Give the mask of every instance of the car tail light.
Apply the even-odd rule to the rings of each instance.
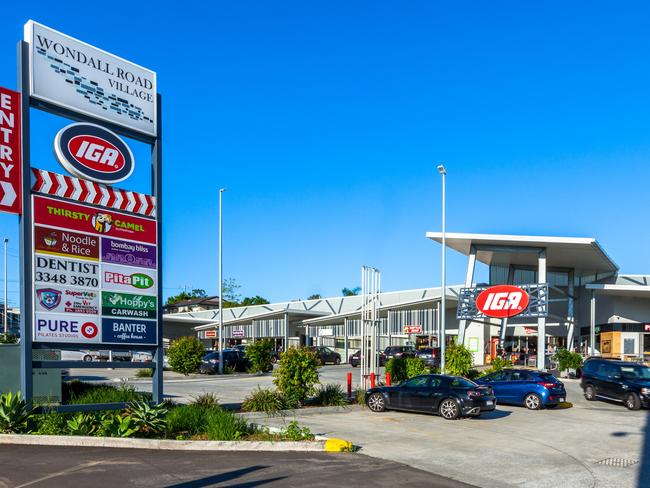
[[[538,382],[538,384],[548,389],[554,388],[556,386],[555,383],[549,382]]]
[[[482,393],[479,391],[474,390],[470,390],[469,392],[468,390],[468,395],[470,398],[474,398],[482,396]]]

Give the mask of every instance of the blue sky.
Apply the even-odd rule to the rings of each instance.
[[[382,269],[382,286],[387,290],[434,286],[440,283],[440,247],[424,238],[425,231],[440,229],[440,180],[434,166],[443,161],[448,169],[448,231],[596,237],[625,273],[650,273],[650,227],[646,226],[650,151],[650,89],[648,6],[643,2],[404,2],[265,2],[240,1],[186,2],[127,2],[88,13],[87,2],[14,2],[0,17],[0,85],[15,89],[15,46],[25,21],[31,18],[156,71],[164,103],[164,294],[175,294],[184,286],[217,292],[218,188],[226,186],[224,226],[224,276],[238,279],[244,295],[259,294],[273,301],[339,294],[342,287],[358,285],[362,263]],[[33,113],[33,166],[60,171],[51,151],[52,135],[67,122],[48,115]],[[17,302],[17,218],[0,215],[0,235],[10,236],[10,301]],[[145,147],[135,144],[137,171],[123,188],[146,191],[148,172]],[[450,251],[448,282],[462,282],[465,259]]]

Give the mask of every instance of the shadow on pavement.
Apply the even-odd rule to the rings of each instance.
[[[81,381],[107,381],[110,379],[104,376],[78,376],[74,375],[76,376],[67,376],[65,377],[65,381],[72,381],[76,380]]]
[[[231,471],[194,480],[166,486],[169,488],[201,488],[213,485],[213,484],[227,482],[257,471],[270,467],[268,466],[258,465]],[[287,477],[281,476],[282,477],[269,478],[261,480],[237,483],[228,485],[232,488],[237,487],[255,487],[284,479]]]
[[[477,417],[471,417],[471,420],[475,421],[486,420],[492,420],[497,419],[504,418],[511,415],[511,412],[507,411],[499,410],[495,410],[485,413],[481,413],[481,415]]]

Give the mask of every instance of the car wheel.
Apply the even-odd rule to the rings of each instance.
[[[86,362],[91,362],[92,360],[92,356],[90,355],[84,355],[83,357],[83,361]]]
[[[636,393],[631,392],[626,395],[625,400],[625,406],[630,410],[639,410],[641,406],[641,403],[639,397]]]
[[[531,393],[526,396],[524,400],[525,407],[531,410],[538,410],[540,409],[542,405],[541,398],[536,394]]]
[[[369,409],[374,412],[382,412],[386,410],[385,399],[381,393],[373,393],[368,397],[367,404]]]
[[[584,390],[584,396],[586,400],[591,401],[595,400],[596,396],[595,390],[593,386],[591,385],[587,385]]]
[[[444,418],[448,420],[454,420],[459,418],[460,414],[460,409],[456,401],[450,398],[449,398],[442,401],[439,406],[439,414]]]
[[[340,365],[341,361],[340,357],[336,357],[334,363],[336,365]]]
[[[350,365],[355,368],[358,366],[356,363],[352,363],[351,361]]]

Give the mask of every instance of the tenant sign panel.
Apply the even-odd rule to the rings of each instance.
[[[40,24],[30,20],[24,26],[24,40],[29,43],[30,63],[30,96],[63,108],[109,122],[155,137],[157,133],[156,104],[156,73],[145,68]]]

